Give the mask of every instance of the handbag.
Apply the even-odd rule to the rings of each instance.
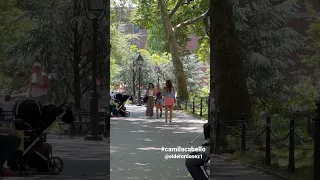
[[[143,99],[143,102],[146,103],[147,103],[148,97],[146,94]]]

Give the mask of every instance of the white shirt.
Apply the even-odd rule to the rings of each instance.
[[[9,119],[13,120],[13,109],[15,104],[13,103],[15,102],[9,101],[5,101],[3,104],[3,108],[2,106],[4,113],[4,119],[5,121],[7,120],[11,120]]]
[[[110,94],[111,98],[111,99],[115,99],[115,97],[116,93],[112,93]]]
[[[148,96],[153,96],[154,94],[154,90],[149,89],[148,92]]]
[[[47,88],[33,87],[32,86],[31,95],[33,97],[38,97],[42,96],[47,95],[48,90]],[[36,83],[40,86],[43,86],[44,84],[44,76],[47,76],[46,73],[42,72],[41,75],[42,76],[36,76],[36,73],[32,74],[31,79],[31,83]]]

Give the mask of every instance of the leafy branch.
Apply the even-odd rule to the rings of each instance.
[[[176,25],[174,28],[175,32],[176,31],[183,29],[188,26],[194,24],[203,20],[208,16],[209,12],[209,10],[206,11],[206,12],[200,15],[199,16],[192,19],[187,20],[181,23]]]

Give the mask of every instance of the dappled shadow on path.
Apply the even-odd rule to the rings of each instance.
[[[128,110],[131,111],[131,116],[127,118],[111,119],[111,151],[111,179],[120,180],[132,180],[149,179],[166,180],[170,179],[175,180],[190,180],[192,179],[188,174],[185,164],[184,159],[173,159],[165,160],[163,155],[171,153],[161,151],[161,147],[175,147],[179,146],[184,147],[190,147],[189,142],[202,131],[202,126],[205,121],[197,120],[188,116],[181,116],[176,113],[171,124],[165,123],[163,118],[161,119],[147,119],[145,116],[145,108],[143,107],[134,108],[134,112],[129,106]],[[203,138],[199,138],[199,144],[203,143]]]

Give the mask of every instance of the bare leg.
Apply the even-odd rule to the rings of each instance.
[[[158,118],[159,114],[159,104],[156,104],[156,115]]]
[[[173,105],[171,105],[169,106],[170,114],[170,123],[172,120],[173,114],[172,113],[173,109]]]
[[[168,106],[166,104],[165,109],[165,122],[167,122],[168,116]]]
[[[160,113],[160,117],[162,117],[162,106],[164,105],[160,104],[159,105]]]

